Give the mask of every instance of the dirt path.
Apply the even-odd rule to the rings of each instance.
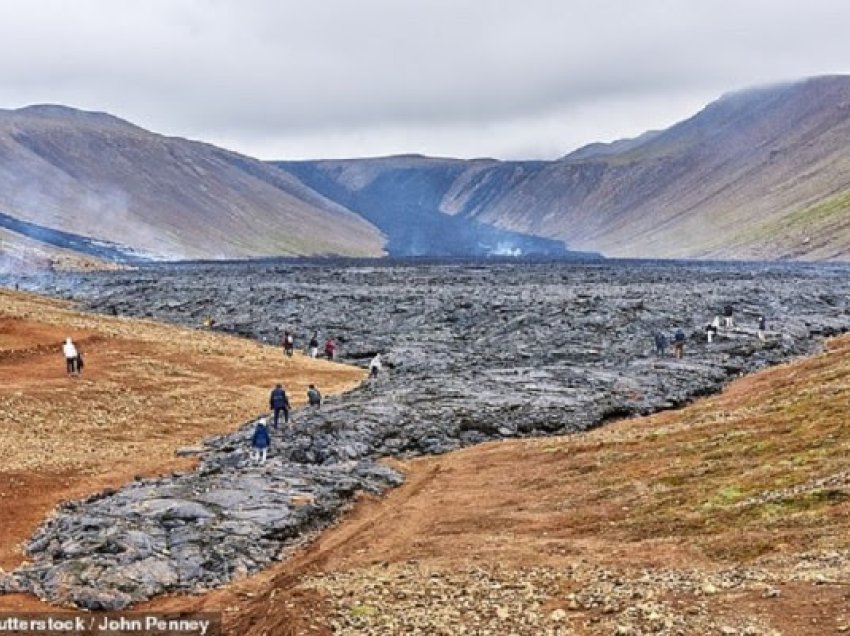
[[[828,353],[741,379],[719,396],[700,401],[680,411],[620,422],[584,435],[493,443],[438,457],[391,463],[408,473],[407,483],[382,497],[363,496],[350,514],[307,547],[273,568],[203,596],[175,596],[153,600],[138,610],[210,610],[223,612],[228,634],[285,636],[299,634],[702,634],[850,634],[850,472],[846,467],[850,438],[845,412],[850,401],[850,337],[833,340]],[[94,428],[48,442],[64,452],[58,457],[35,453],[22,458],[20,448],[38,447],[27,434],[3,443],[3,460],[15,469],[3,473],[3,536],[19,541],[54,503],[70,493],[121,482],[136,472],[174,468],[173,447],[254,414],[278,374],[299,398],[308,376],[326,387],[343,388],[360,379],[357,371],[299,359],[254,377],[249,370],[282,363],[278,352],[228,338],[116,320],[98,326],[80,323],[73,335],[89,339],[92,376],[71,381],[58,372],[55,352],[0,360],[2,410],[30,417],[47,410],[42,401],[58,392],[81,409],[113,393],[118,405],[129,399],[108,382],[133,382],[132,368],[108,361],[143,350],[168,372],[148,368],[131,395],[156,414],[145,429],[115,426],[120,414],[97,426],[97,411],[65,421],[60,430],[88,420]],[[38,309],[39,326],[29,322],[33,342],[65,335]],[[222,376],[239,378],[241,389],[210,398],[203,386],[225,387]],[[33,608],[33,599],[0,596],[0,609]],[[7,527],[6,519],[28,513],[33,521]],[[89,453],[91,438],[110,440],[105,449]],[[165,332],[181,335],[163,352]],[[109,331],[120,327],[134,335],[119,336]],[[230,370],[234,356],[245,364]],[[150,339],[135,333],[151,329]]]
[[[10,569],[22,561],[20,545],[59,502],[123,484],[137,476],[159,474],[191,468],[194,460],[175,457],[175,449],[195,443],[209,435],[228,431],[266,409],[270,387],[282,381],[294,405],[303,404],[308,383],[315,383],[329,395],[357,386],[364,374],[358,369],[297,356],[286,359],[278,349],[213,332],[177,328],[143,321],[83,314],[64,303],[33,296],[0,291],[0,557],[0,567]],[[60,343],[70,335],[84,352],[85,366],[81,377],[67,377]],[[0,607],[9,601],[0,597]]]

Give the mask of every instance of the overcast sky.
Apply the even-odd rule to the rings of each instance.
[[[58,103],[115,114],[156,132],[203,140],[264,159],[347,157],[407,153],[465,157],[554,158],[591,141],[608,141],[667,126],[690,115],[723,93],[744,87],[823,74],[850,73],[850,2],[841,0],[7,0],[0,0],[0,109],[36,103]]]

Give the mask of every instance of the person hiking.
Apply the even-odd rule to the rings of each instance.
[[[675,332],[673,343],[673,349],[674,355],[677,359],[681,359],[683,356],[684,346],[686,337],[683,331],[680,329]]]
[[[67,374],[72,376],[79,374],[79,353],[71,338],[67,337],[63,345],[63,352],[66,362],[66,368]]]
[[[766,339],[765,330],[766,332],[766,319],[764,315],[760,315],[758,321],[758,326],[757,333],[759,341],[765,341]]]
[[[307,393],[309,405],[319,409],[321,406],[322,397],[321,394],[314,384],[310,384]]]
[[[324,347],[324,351],[326,356],[328,360],[334,360],[336,353],[336,344],[332,338],[328,338],[325,343]]]
[[[284,423],[288,425],[289,419],[289,413],[290,405],[286,394],[281,384],[276,384],[270,395],[269,403],[269,407],[273,412],[273,425],[276,429],[279,428],[279,418],[282,411],[284,418]]]
[[[292,357],[294,350],[294,334],[288,331],[284,331],[283,343],[283,347],[285,355],[289,357]]]
[[[311,358],[317,358],[318,352],[319,343],[318,336],[318,332],[314,331],[312,336],[309,342],[309,354]]]
[[[251,459],[261,464],[265,463],[267,456],[267,452],[270,445],[270,438],[265,418],[258,419],[258,421],[252,436],[251,447],[252,445]]]
[[[382,367],[382,365],[380,357],[380,353],[377,353],[371,361],[369,366],[370,378],[377,378]]]
[[[710,324],[705,327],[705,329],[707,336],[707,342],[710,343],[712,342],[718,331],[714,324]]]
[[[656,351],[656,355],[659,357],[663,357],[665,353],[668,343],[666,335],[660,331],[656,331],[654,335],[654,339]]]
[[[734,312],[732,305],[725,305],[724,310],[725,325],[728,329],[734,327],[734,320],[733,316]]]

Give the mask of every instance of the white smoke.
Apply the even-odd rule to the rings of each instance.
[[[499,256],[518,257],[522,256],[522,249],[513,245],[509,242],[502,241],[498,243],[495,248],[492,248],[489,253],[493,256]]]

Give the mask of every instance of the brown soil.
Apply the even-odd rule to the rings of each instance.
[[[195,460],[175,457],[175,449],[194,444],[205,437],[231,430],[265,410],[270,389],[277,382],[283,382],[294,405],[305,402],[307,384],[314,383],[329,394],[349,390],[364,378],[362,370],[296,355],[289,360],[278,349],[214,332],[177,328],[144,321],[84,314],[63,303],[33,296],[0,291],[0,412],[3,418],[0,439],[0,567],[9,569],[22,561],[20,545],[59,502],[123,484],[139,475],[152,475],[190,468]],[[83,354],[85,365],[81,377],[68,377],[60,347],[66,336],[72,337]]]
[[[827,353],[739,380],[722,394],[678,411],[622,422],[579,436],[493,443],[446,455],[392,463],[408,474],[406,484],[380,498],[364,496],[343,521],[282,564],[204,596],[159,598],[139,609],[222,611],[228,634],[602,634],[822,634],[850,632],[850,473],[845,466],[850,440],[845,414],[850,400],[850,337],[833,340]],[[6,491],[14,497],[54,492],[53,501],[87,490],[78,468],[71,478],[41,470],[36,480],[24,465]],[[158,408],[196,437],[208,430],[191,430],[189,403],[173,402]],[[0,596],[0,609],[30,607],[28,599]],[[5,529],[1,536],[18,543],[33,524]],[[91,343],[92,368],[107,368],[95,350],[120,338]],[[32,501],[13,509],[8,496],[0,500],[3,513],[27,514]],[[73,394],[86,385],[59,374],[54,378]],[[91,483],[122,478],[113,462]],[[249,414],[265,399],[268,381],[260,381]],[[130,453],[134,471],[161,468]],[[16,390],[37,402],[43,382]],[[214,377],[215,353],[196,362]],[[298,375],[282,375],[288,386],[298,386]],[[168,375],[143,386],[168,386]],[[284,372],[304,373],[297,359]],[[196,333],[213,347],[220,337]],[[157,441],[154,429],[137,438]],[[175,466],[168,450],[160,460]],[[1,371],[12,361],[0,360]]]

